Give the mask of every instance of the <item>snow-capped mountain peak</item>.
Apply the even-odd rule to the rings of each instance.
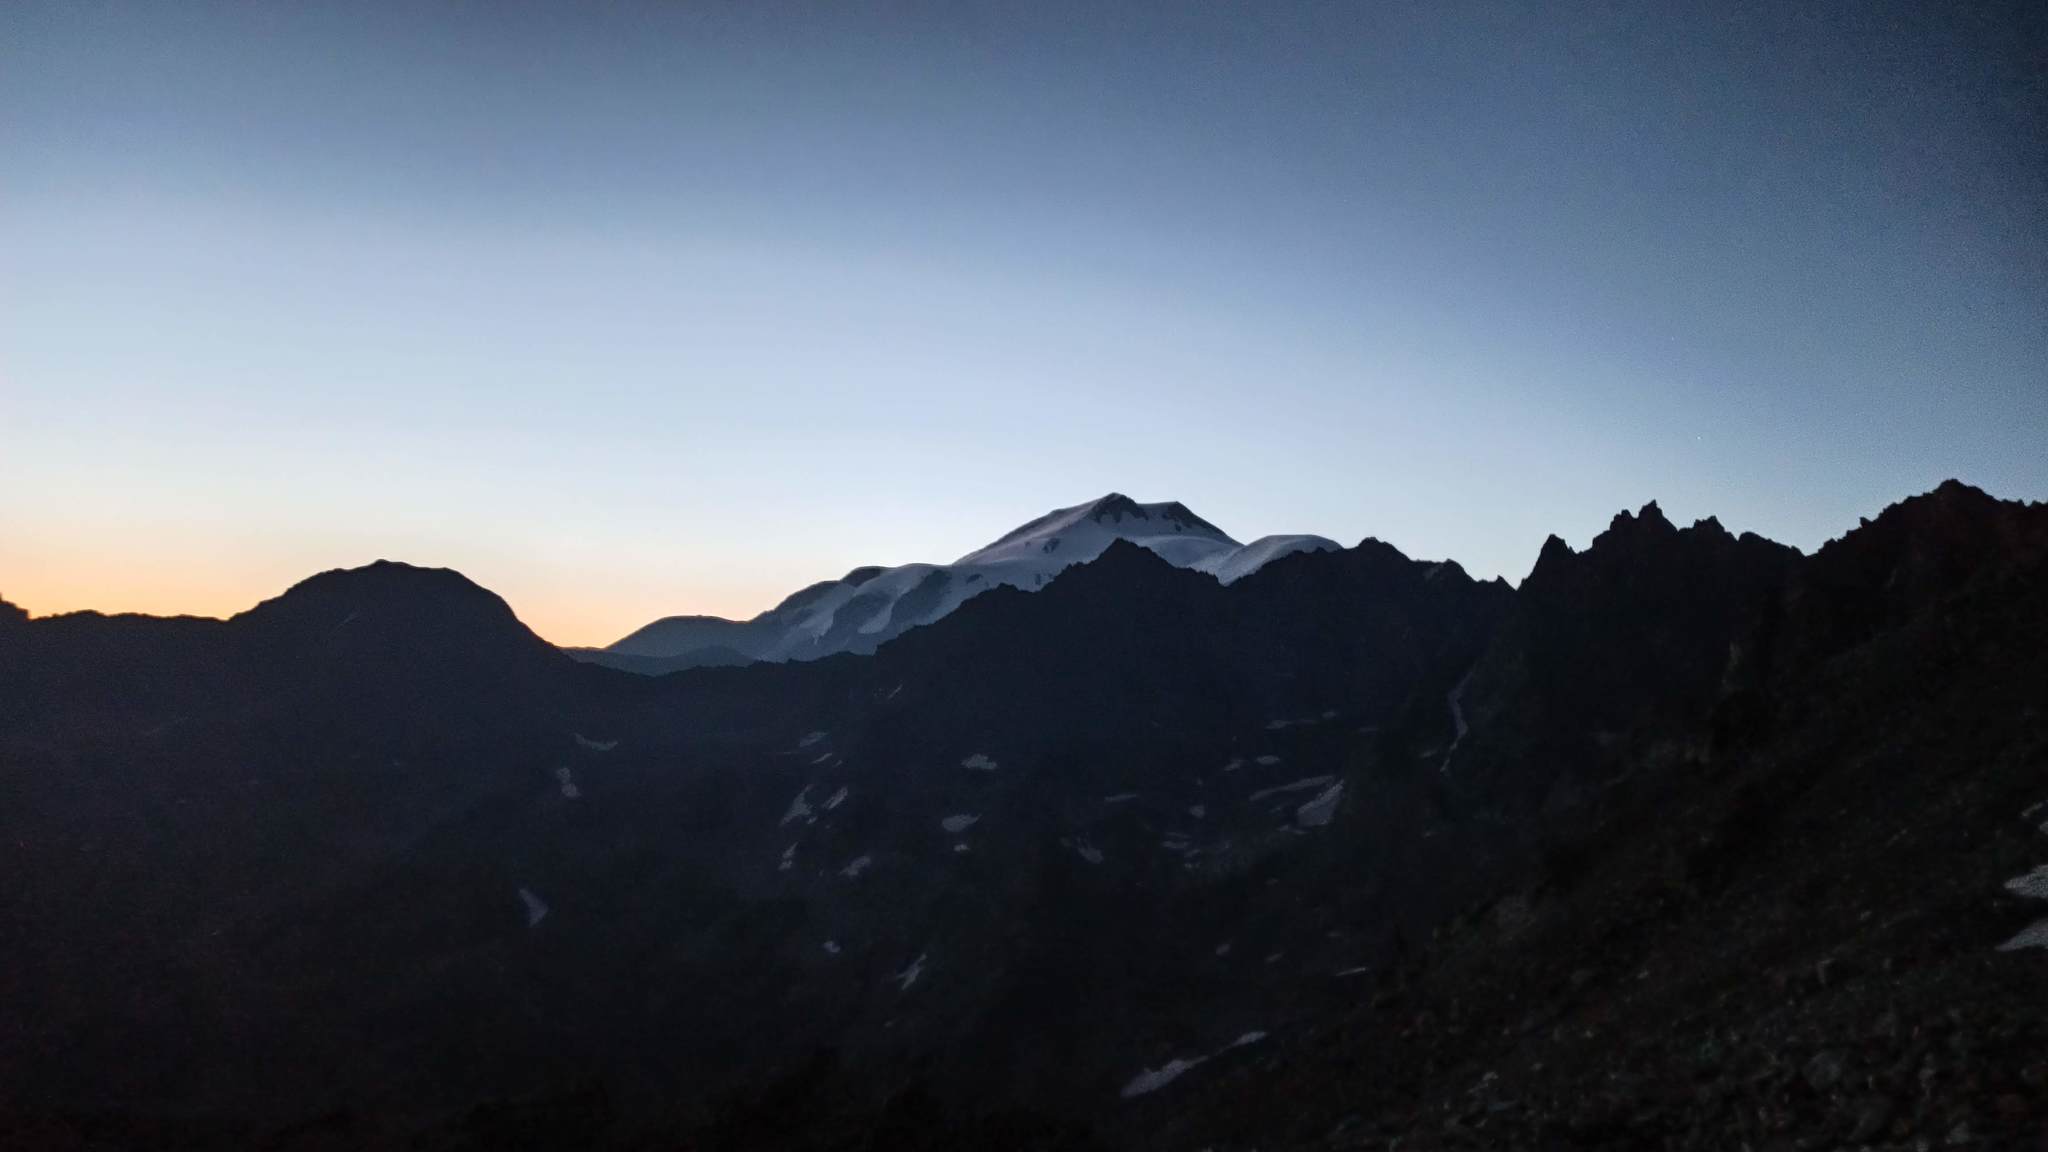
[[[995,586],[1036,590],[1068,567],[1092,561],[1119,538],[1143,546],[1175,565],[1209,573],[1228,584],[1291,552],[1338,549],[1338,544],[1320,536],[1267,536],[1245,546],[1178,502],[1142,504],[1114,491],[1096,500],[1047,512],[948,565],[917,563],[890,568],[860,567],[840,579],[809,586],[749,622],[713,621],[700,617],[659,620],[613,645],[608,652],[637,659],[679,660],[714,643],[719,653],[766,660],[810,659],[841,652],[869,652],[899,633],[947,615],[965,601]]]
[[[1057,568],[1094,557],[1114,539],[1129,539],[1158,551],[1175,563],[1190,564],[1195,557],[1240,547],[1239,543],[1177,502],[1140,504],[1119,493],[1111,493],[1091,503],[1057,509],[1016,528],[989,545],[955,560],[955,566],[1029,562],[1042,565],[1041,557],[1055,558]],[[1169,550],[1185,554],[1186,560],[1169,554]]]

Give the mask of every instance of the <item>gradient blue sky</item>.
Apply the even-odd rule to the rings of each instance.
[[[1582,545],[1617,509],[1655,498],[1680,521],[1707,515],[1807,548],[1951,474],[2010,497],[2048,498],[2048,123],[2040,4],[1722,3],[910,6],[8,4],[0,10],[0,592],[40,613],[81,607],[231,613],[313,571],[387,556],[464,569],[557,642],[606,642],[661,613],[751,614],[802,584],[860,564],[952,559],[1043,510],[1114,491],[1184,502],[1244,540],[1273,531],[1366,537],[1519,580],[1548,532]]]

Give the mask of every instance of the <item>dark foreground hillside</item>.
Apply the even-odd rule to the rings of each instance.
[[[22,1147],[1350,1148],[2044,1148],[2048,1138],[2048,888],[2048,646],[2048,512],[1952,484],[1895,506],[1808,558],[1755,537],[1625,513],[1582,554],[1552,540],[1519,590],[1380,545],[1287,556],[1227,588],[1124,543],[1033,593],[997,589],[865,656],[644,677],[571,661],[530,636],[501,601],[454,574],[386,564],[316,577],[233,621],[0,617],[0,1141]]]

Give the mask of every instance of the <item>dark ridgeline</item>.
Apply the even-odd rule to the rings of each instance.
[[[1582,553],[1551,539],[1519,590],[1379,544],[1285,556],[1229,586],[1122,542],[1033,593],[998,588],[866,655],[639,676],[568,659],[527,632],[501,600],[454,573],[388,563],[320,575],[230,621],[0,613],[0,936],[0,1137],[16,1145],[845,1148],[1062,1147],[1709,1147],[1969,1141],[2022,1148],[2048,1125],[2048,957],[1998,946],[2047,912],[2000,885],[2048,861],[2047,511],[1952,484],[1897,505],[1809,557],[1753,536],[1625,512]]]

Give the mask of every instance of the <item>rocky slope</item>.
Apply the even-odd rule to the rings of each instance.
[[[320,576],[235,621],[0,617],[0,828],[16,881],[0,897],[13,962],[0,969],[0,1132],[20,1143],[445,1147],[1436,1147],[2027,1146],[2043,1132],[2045,955],[2026,934],[2044,913],[2025,877],[2048,860],[2046,511],[1953,485],[1900,504],[1808,558],[1753,537],[1625,513],[1582,554],[1553,541],[1519,591],[1378,544],[1284,556],[1229,586],[1124,542],[1033,592],[999,588],[865,656],[635,677],[562,659],[460,576],[388,565]]]

